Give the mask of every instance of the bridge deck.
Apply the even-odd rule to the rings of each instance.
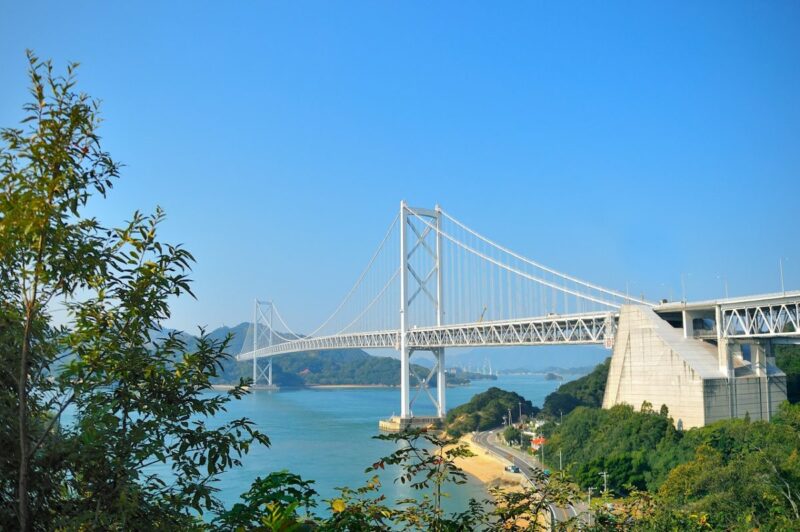
[[[545,345],[568,344],[606,344],[609,348],[616,331],[618,312],[598,312],[592,313],[539,317],[413,328],[407,331],[407,344],[412,350],[460,347]],[[692,303],[669,303],[656,306],[653,310],[658,313],[685,311],[712,310],[718,306],[721,316],[721,337],[736,339],[753,338],[800,338],[800,291],[777,294]],[[399,330],[376,331],[304,338],[278,344],[239,355],[237,359],[241,361],[299,352],[355,348],[366,349],[399,349]]]
[[[616,326],[616,313],[603,312],[597,313],[527,318],[515,320],[495,321],[413,328],[406,333],[409,347],[416,350],[453,347],[545,345],[562,344],[600,344],[613,337]],[[239,355],[238,360],[248,360],[298,352],[353,348],[370,349],[399,349],[399,330],[394,330],[381,331],[303,338],[275,345]]]

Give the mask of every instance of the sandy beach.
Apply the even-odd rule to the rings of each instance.
[[[460,438],[460,442],[468,446],[475,456],[464,458],[459,458],[454,461],[456,465],[488,487],[502,487],[506,489],[520,489],[521,475],[506,472],[504,469],[509,462],[504,461],[473,442],[470,435],[465,435]]]

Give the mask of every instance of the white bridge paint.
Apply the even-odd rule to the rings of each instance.
[[[413,350],[428,350],[434,348],[491,346],[496,347],[569,344],[602,344],[614,336],[616,316],[610,313],[551,317],[414,328],[406,332],[406,345]],[[239,355],[238,360],[250,360],[254,357],[261,358],[300,352],[354,348],[367,349],[386,348],[396,350],[400,349],[400,330],[391,330],[322,337],[302,338]]]
[[[457,347],[554,345],[563,344],[607,344],[615,337],[619,312],[524,318],[525,319],[413,328],[406,332],[408,346],[413,349]],[[655,312],[683,311],[694,312],[719,308],[723,317],[723,325],[719,331],[719,337],[732,339],[777,338],[800,338],[800,291],[751,297],[688,303],[671,303],[652,307]],[[354,348],[367,349],[399,349],[399,329],[329,336],[300,338],[241,354],[236,358],[242,361],[301,352]],[[716,331],[713,338],[718,339]]]
[[[410,357],[416,351],[431,351],[436,363],[427,378],[418,380],[436,407],[440,418],[445,415],[445,348],[601,344],[608,348],[615,347],[621,312],[635,303],[655,316],[681,315],[683,325],[683,338],[706,344],[714,343],[719,353],[715,378],[731,379],[735,377],[735,347],[742,343],[783,341],[800,342],[800,291],[707,301],[654,304],[568,276],[529,260],[481,236],[443,212],[438,206],[433,209],[414,209],[402,202],[398,218],[400,225],[400,264],[395,276],[399,273],[400,289],[399,329],[373,330],[307,337],[294,334],[291,339],[277,334],[283,341],[275,344],[272,336],[274,305],[270,302],[268,317],[261,313],[256,300],[256,325],[260,315],[267,330],[259,331],[255,324],[253,350],[236,356],[239,361],[252,360],[254,380],[266,377],[271,386],[271,357],[301,352],[356,348],[399,350],[401,357],[401,419],[411,418],[410,373]],[[608,307],[606,311],[541,316],[451,324],[444,323],[442,245],[449,242],[507,272],[564,294]],[[447,217],[466,231],[516,260],[522,261],[556,277],[564,283],[563,288],[542,276],[533,276],[512,265],[507,265],[477,249],[465,244],[441,229],[443,217]],[[425,300],[432,306],[436,323],[428,326],[408,326],[406,318],[412,304],[420,306]],[[410,260],[415,253],[424,253],[423,258],[432,262],[427,271],[416,271]],[[636,384],[636,399],[649,396],[647,378]],[[436,399],[428,391],[427,382],[436,373],[439,384]],[[761,361],[762,371],[758,375],[766,379],[766,389],[770,391],[768,361]],[[257,336],[269,332],[268,347],[257,349]],[[713,328],[694,329],[696,319],[713,321]],[[611,398],[607,389],[605,404],[609,405],[625,401],[620,394]],[[258,371],[258,359],[268,359],[268,370]],[[409,278],[417,282],[417,289],[409,295]],[[703,423],[708,416],[697,415],[690,424]],[[614,351],[615,359],[619,350],[632,348],[629,342]],[[568,288],[566,283],[574,283],[577,287]],[[638,354],[653,353],[649,348]],[[730,416],[738,415],[731,409]]]

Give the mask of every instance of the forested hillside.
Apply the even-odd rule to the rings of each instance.
[[[602,363],[595,367],[593,371],[587,375],[561,385],[558,389],[547,396],[542,407],[542,413],[552,418],[567,414],[579,406],[596,407],[601,407],[611,359],[609,358]]]
[[[360,349],[348,349],[316,352],[306,352],[276,357],[273,362],[273,382],[280,387],[299,387],[309,385],[399,385],[400,373],[400,360],[391,357],[373,356]],[[216,340],[223,340],[227,335],[231,336],[227,351],[231,354],[232,358],[224,363],[216,383],[236,383],[241,378],[250,378],[252,374],[252,362],[238,362],[232,357],[242,352],[250,323],[242,323],[234,327],[221,327],[209,333],[209,337]],[[447,375],[447,382],[452,385],[466,384],[473,379],[495,379],[495,377],[463,372],[459,371],[456,375]],[[422,378],[428,375],[429,369],[419,365],[412,365],[414,372]],[[436,387],[436,379],[434,375],[428,383],[432,386]],[[417,382],[412,374],[412,385]],[[193,342],[196,340],[192,337],[187,342]]]
[[[800,346],[796,345],[779,345],[775,347],[776,365],[786,374],[787,384],[787,396],[789,401],[793,403],[800,401]]]
[[[492,386],[485,392],[477,394],[467,403],[448,411],[446,422],[446,431],[454,437],[476,430],[486,430],[501,426],[504,416],[508,416],[509,408],[515,423],[517,422],[520,409],[523,415],[531,417],[539,413],[539,408],[532,405],[531,401],[527,400],[515,392],[509,392]]]
[[[601,473],[606,472],[609,490],[618,496],[627,494],[634,490],[647,490],[658,499],[658,511],[678,511],[705,516],[711,528],[720,529],[758,528],[759,524],[770,530],[780,529],[797,518],[796,504],[800,503],[800,461],[797,456],[800,445],[800,406],[786,402],[771,422],[751,422],[746,419],[723,420],[708,426],[684,431],[677,431],[666,407],[655,410],[646,405],[641,413],[626,405],[618,405],[608,410],[580,407],[564,418],[563,425],[550,424],[544,455],[548,465],[557,471],[559,450],[562,454],[566,473],[584,489],[601,485]]]
[[[564,385],[546,399],[543,411],[552,420],[559,420],[559,408],[564,412],[563,423],[550,422],[542,428],[547,440],[544,455],[548,466],[557,471],[559,451],[563,459],[565,472],[584,489],[601,486],[601,473],[607,473],[608,489],[617,496],[631,494],[640,505],[641,499],[637,492],[646,490],[655,502],[655,519],[674,524],[677,516],[693,515],[713,528],[722,529],[756,528],[781,529],[798,518],[797,508],[800,485],[800,406],[785,403],[771,422],[751,422],[747,419],[723,420],[708,426],[684,431],[677,430],[667,408],[660,405],[619,405],[607,410],[600,409],[609,364],[608,359],[587,376]],[[797,402],[800,382],[800,348],[796,346],[777,346],[776,363],[787,375],[788,398]],[[606,516],[613,523],[613,513]]]

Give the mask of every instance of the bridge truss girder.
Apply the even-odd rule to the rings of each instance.
[[[800,337],[800,302],[796,298],[792,301],[743,304],[733,307],[722,307],[722,336],[726,338],[759,338],[782,337]]]
[[[577,314],[576,315],[501,321],[489,321],[480,323],[448,325],[411,329],[406,334],[406,341],[410,350],[426,350],[453,347],[597,344],[607,343],[615,334],[617,315],[612,313]],[[400,349],[400,332],[396,330],[383,331],[305,338],[277,344],[238,356],[239,360],[267,357],[299,352],[353,348],[370,349]]]

